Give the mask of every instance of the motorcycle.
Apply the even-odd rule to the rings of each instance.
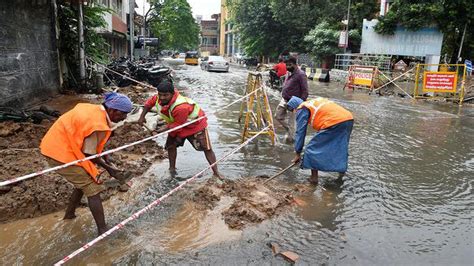
[[[172,77],[171,75],[172,71],[169,67],[161,66],[154,66],[147,70],[147,79],[148,83],[155,87],[165,78],[171,79],[172,81]]]
[[[270,87],[273,89],[280,91],[282,91],[284,81],[285,77],[285,76],[278,78],[277,74],[275,70],[272,69],[269,71],[270,75]]]
[[[22,122],[26,122],[30,121],[36,124],[40,124],[44,120],[53,121],[61,115],[58,111],[54,110],[49,107],[41,105],[39,109],[27,110],[20,109],[7,107],[0,107],[0,122],[7,121]]]

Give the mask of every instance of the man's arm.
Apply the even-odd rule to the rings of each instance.
[[[106,163],[104,159],[100,157],[92,159],[90,161],[104,168],[111,176],[115,178],[119,178],[121,177],[120,173],[121,171],[115,167],[107,163]],[[91,154],[85,154],[86,157],[91,156]]]
[[[97,153],[97,149],[98,143],[100,143],[105,138],[106,134],[106,132],[102,131],[94,131],[93,133],[86,138],[84,140],[83,144],[82,151],[86,157],[88,157]],[[121,177],[120,170],[105,161],[102,157],[98,157],[98,158],[91,159],[90,161],[104,168],[111,176],[115,178],[119,178]]]
[[[293,162],[297,163],[300,159],[301,153],[303,149],[306,135],[307,128],[310,112],[306,108],[302,108],[297,111],[296,116],[296,122],[295,143],[295,150],[296,156]]]
[[[147,122],[145,117],[148,112],[153,108],[145,106],[144,106],[141,114],[137,122],[138,122],[138,124],[142,125]]]
[[[137,122],[138,122],[138,124],[142,125],[147,122],[145,117],[148,112],[156,105],[157,97],[155,94],[154,96],[150,97],[145,103],[141,114]]]

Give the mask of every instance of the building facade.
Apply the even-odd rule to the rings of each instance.
[[[213,15],[214,20],[200,20],[200,43],[199,50],[201,54],[218,55],[219,53],[219,46],[220,24],[220,14]]]
[[[98,30],[98,31],[105,39],[108,45],[107,49],[109,54],[111,58],[116,58],[124,56],[128,56],[129,52],[128,29],[128,18],[130,14],[130,2],[135,0],[99,0],[99,3],[104,6],[109,8],[114,12],[108,13],[103,17],[107,21],[107,26]]]
[[[220,39],[219,54],[227,57],[231,57],[238,53],[242,53],[239,44],[239,37],[238,32],[234,29],[234,25],[230,22],[230,18],[232,18],[232,13],[230,8],[226,4],[226,0],[221,0],[221,8],[220,31]]]

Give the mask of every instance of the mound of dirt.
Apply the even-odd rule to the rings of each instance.
[[[259,223],[276,215],[283,211],[288,206],[293,202],[293,196],[289,190],[265,186],[260,179],[252,178],[246,178],[242,179],[237,182],[229,180],[222,181],[218,179],[212,178],[194,192],[193,201],[199,206],[203,208],[212,209],[218,204],[223,195],[232,197],[233,201],[232,205],[221,213],[226,224],[233,229],[241,229],[248,225]]]
[[[127,148],[112,154],[113,159],[113,163],[120,168],[128,171],[132,173],[132,177],[137,177],[143,174],[153,163],[161,160],[167,158],[167,154],[165,149],[152,139],[147,141]],[[106,149],[111,149],[149,137],[151,135],[140,126],[136,123],[130,122],[125,122],[123,125],[114,130],[113,134],[106,145]],[[104,176],[109,177],[108,173],[104,173]]]
[[[37,177],[0,188],[0,223],[24,218],[36,217],[66,208],[73,187],[57,173],[52,172]],[[0,155],[2,159],[0,166],[0,180],[6,180],[48,168],[49,165],[38,149],[41,140],[51,124],[36,125],[31,123],[20,123],[6,122],[0,124]],[[149,168],[154,161],[166,158],[166,152],[155,141],[149,141],[113,154],[112,156],[115,160],[115,164],[120,168],[131,172],[132,177],[139,177]],[[146,137],[148,133],[144,131],[136,124],[126,123],[121,127],[117,128],[107,144],[106,149],[114,148]],[[119,188],[117,184],[116,186],[107,186],[107,190],[101,194],[102,199],[107,199],[118,192]],[[100,178],[106,182],[111,178],[106,172]]]
[[[139,85],[133,85],[131,86],[119,88],[118,92],[122,93],[126,95],[130,98],[133,103],[138,104],[144,104],[144,103],[152,94],[156,93],[156,90],[152,88],[146,87]]]
[[[39,147],[42,138],[46,133],[49,128],[53,122],[45,120],[40,124],[35,124],[28,122],[21,123],[17,123],[12,121],[8,121],[0,123],[0,149],[22,149],[35,148]]]

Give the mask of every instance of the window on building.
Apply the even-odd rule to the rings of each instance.
[[[112,8],[116,13],[119,17],[122,17],[123,11],[123,1],[121,0],[112,0]]]
[[[212,38],[212,45],[217,45],[217,38]]]
[[[124,1],[120,0],[117,0],[117,6],[118,4],[117,13],[120,17],[122,17],[123,11],[123,4],[122,2]]]
[[[109,0],[101,0],[100,2],[103,6],[108,7],[109,7]]]

